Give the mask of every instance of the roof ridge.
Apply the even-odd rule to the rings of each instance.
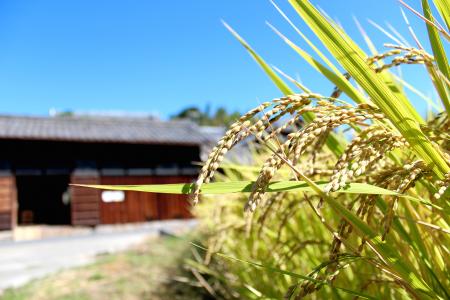
[[[0,139],[17,139],[52,140],[81,141],[104,142],[150,143],[200,144],[210,136],[202,132],[199,126],[193,122],[188,120],[168,120],[122,117],[84,117],[74,116],[56,117],[34,116],[0,115]]]

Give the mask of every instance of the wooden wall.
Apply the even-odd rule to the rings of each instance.
[[[0,230],[7,230],[11,229],[15,226],[16,222],[17,214],[17,194],[15,182],[15,177],[11,175],[5,176],[0,176]]]
[[[153,220],[176,219],[191,218],[190,205],[186,195],[161,194],[125,191],[125,200],[121,202],[102,202],[101,197],[102,191],[94,189],[79,187],[71,187],[71,199],[72,221],[72,225],[86,225],[109,224],[144,222]],[[129,185],[139,184],[187,183],[193,180],[194,176],[72,176],[71,183],[84,184]]]
[[[143,222],[154,220],[175,219],[191,218],[190,207],[186,195],[162,194],[135,192],[125,191],[125,201],[121,202],[112,202],[106,203],[101,200],[101,190],[92,189],[72,186],[70,187],[71,207],[71,223],[75,225],[94,226],[100,224],[109,224]],[[71,183],[76,184],[150,184],[183,183],[191,182],[194,178],[193,176],[101,176],[93,174],[89,175],[79,175],[75,174],[71,176]],[[11,230],[17,223],[17,196],[16,181],[14,176],[10,175],[6,176],[0,176],[0,230]]]
[[[2,150],[0,164],[2,171],[7,169],[19,176],[63,175],[70,176],[70,182],[82,184],[109,183],[150,183],[189,182],[194,178],[190,176],[162,176],[164,172],[158,173],[158,169],[181,170],[192,168],[191,161],[200,161],[200,145],[144,144],[110,143],[63,141],[42,141],[15,139],[0,139],[0,146]],[[101,223],[140,222],[152,219],[162,219],[190,217],[185,196],[173,195],[159,195],[139,193],[127,193],[125,203],[117,203],[109,204],[101,202],[101,195],[99,190],[76,187],[69,187],[71,210],[70,222],[74,225],[87,225],[94,226]],[[0,180],[0,228],[8,228],[17,223],[17,203],[15,178],[11,176]],[[129,170],[151,170],[159,176],[121,176],[102,179],[99,172],[112,169]],[[87,170],[96,174],[79,174]],[[57,209],[49,209],[52,213],[57,214]],[[36,154],[30,158],[29,152]]]
[[[170,194],[156,194],[158,198],[158,209],[159,219],[191,218],[192,216],[191,211],[190,213],[191,206],[188,200],[188,195]],[[196,177],[190,176],[174,176],[172,177],[158,177],[154,178],[155,184],[181,183],[189,183],[193,181]]]
[[[121,202],[110,202],[106,203],[100,200],[100,223],[105,224],[143,222],[154,220],[170,219],[191,218],[190,207],[186,195],[161,194],[125,191],[125,201]],[[112,185],[125,184],[129,185],[136,184],[151,184],[174,183],[179,183],[192,182],[193,176],[101,176],[101,184],[107,184]]]
[[[71,213],[72,225],[89,225],[91,226],[100,224],[100,211],[99,207],[100,203],[100,191],[96,189],[85,188],[72,186],[70,189],[71,205]],[[71,176],[71,184],[99,184],[100,180],[99,176],[93,175],[75,175],[77,174]]]

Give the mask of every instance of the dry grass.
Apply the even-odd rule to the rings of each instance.
[[[44,278],[36,280],[20,288],[7,290],[0,299],[8,300],[17,299],[45,300],[70,299],[108,300],[119,299],[135,300],[142,299],[177,299],[181,300],[196,299],[203,299],[203,291],[197,287],[177,281],[185,278],[187,274],[182,267],[182,259],[185,255],[189,255],[189,243],[185,240],[170,238],[160,238],[162,239],[151,240],[143,244],[118,254],[106,254],[98,257],[95,263],[87,266],[66,270]]]

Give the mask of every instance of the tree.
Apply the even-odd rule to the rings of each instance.
[[[222,107],[217,108],[215,112],[211,114],[209,106],[206,107],[204,111],[200,110],[198,107],[192,106],[193,107],[188,107],[182,110],[178,113],[170,117],[171,120],[182,119],[189,120],[203,126],[228,126],[233,122],[240,116],[239,112],[235,112],[229,113],[226,108]]]

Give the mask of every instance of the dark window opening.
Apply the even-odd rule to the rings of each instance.
[[[69,175],[46,175],[42,176],[16,176],[18,203],[18,222],[23,225],[30,224],[67,225],[71,223],[71,212],[69,194],[68,195]]]

